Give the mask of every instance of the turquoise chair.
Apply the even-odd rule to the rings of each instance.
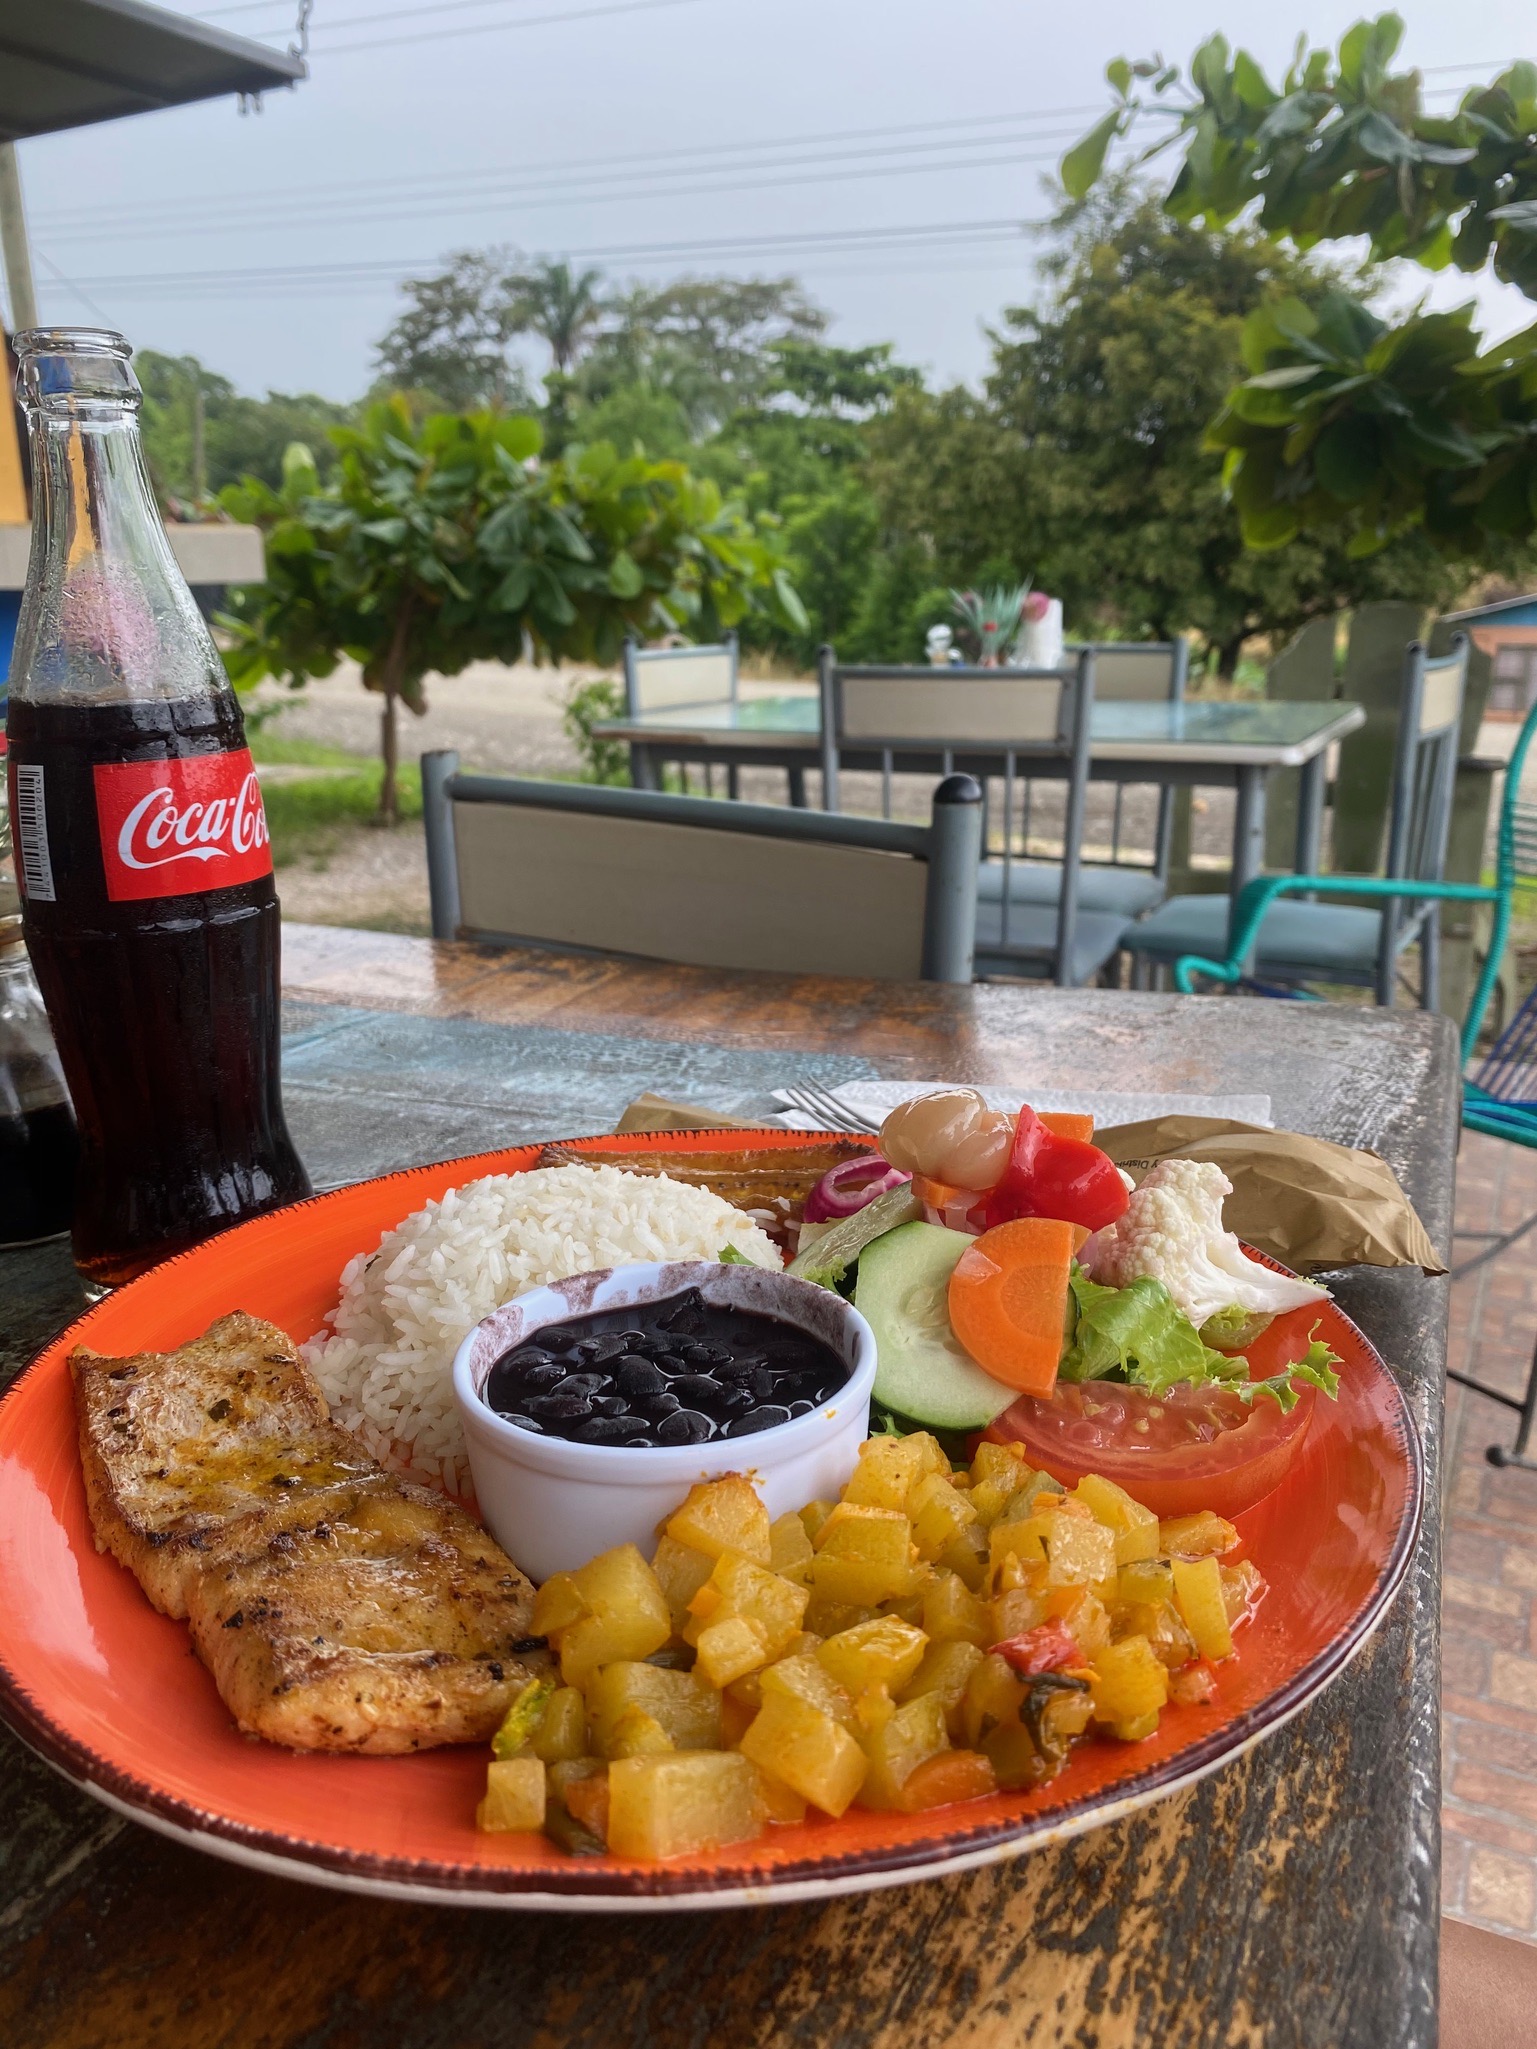
[[[1175,963],[1174,980],[1181,993],[1194,993],[1197,977],[1231,986],[1250,982],[1247,965],[1269,910],[1287,896],[1323,889],[1387,909],[1438,902],[1489,903],[1494,907],[1488,947],[1462,1029],[1461,1046],[1465,1075],[1462,1121],[1466,1128],[1528,1147],[1537,1147],[1537,987],[1530,991],[1481,1064],[1467,1075],[1498,978],[1510,931],[1521,835],[1520,787],[1524,762],[1537,729],[1537,706],[1533,706],[1520,731],[1507,772],[1498,832],[1495,880],[1492,885],[1396,878],[1321,876],[1260,877],[1246,886],[1238,896],[1231,939],[1225,959],[1186,954]],[[1515,1412],[1519,1419],[1514,1446],[1488,1448],[1490,1463],[1537,1471],[1537,1461],[1526,1456],[1537,1417],[1537,1356],[1535,1352],[1523,1397],[1517,1398],[1453,1371],[1449,1377]],[[1534,1217],[1508,1232],[1454,1272],[1454,1278],[1493,1258],[1537,1224]]]
[[[1432,883],[1443,879],[1452,811],[1468,653],[1467,637],[1458,635],[1449,654],[1432,659],[1421,642],[1411,643],[1405,653],[1401,705],[1393,762],[1386,873],[1394,886],[1376,903],[1340,902],[1342,896],[1356,896],[1351,877],[1310,878],[1306,892],[1326,891],[1331,901],[1287,902],[1277,897],[1304,893],[1300,884],[1266,898],[1266,912],[1251,938],[1256,980],[1287,988],[1317,982],[1374,987],[1379,1003],[1392,1005],[1400,957],[1412,945],[1421,948],[1420,1001],[1427,1010],[1439,1004],[1440,906],[1432,892],[1396,886],[1408,881]],[[1141,980],[1146,962],[1167,965],[1187,955],[1214,956],[1224,947],[1235,926],[1229,897],[1192,895],[1172,898],[1125,934]]]

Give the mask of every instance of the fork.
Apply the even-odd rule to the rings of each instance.
[[[781,1091],[789,1106],[823,1122],[828,1129],[849,1130],[875,1135],[881,1127],[849,1108],[829,1091],[816,1082],[808,1080],[785,1088]]]

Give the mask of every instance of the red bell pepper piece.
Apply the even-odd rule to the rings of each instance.
[[[1085,1662],[1084,1655],[1074,1637],[1060,1620],[1054,1620],[992,1646],[993,1654],[1000,1656],[1022,1677],[1034,1677],[1046,1673],[1082,1666]]]
[[[1021,1109],[1008,1165],[986,1203],[987,1228],[1021,1217],[1036,1216],[1077,1224],[1093,1233],[1116,1221],[1128,1207],[1129,1193],[1110,1157],[1089,1142],[1060,1137],[1027,1105]]]

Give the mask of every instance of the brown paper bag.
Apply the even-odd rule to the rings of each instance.
[[[627,1106],[615,1127],[616,1134],[677,1130],[728,1128],[752,1129],[757,1127],[745,1120],[723,1112],[671,1100],[652,1092],[645,1092]]]
[[[1390,1167],[1376,1154],[1316,1138],[1219,1119],[1176,1115],[1095,1131],[1094,1142],[1137,1179],[1160,1159],[1179,1156],[1217,1164],[1234,1187],[1224,1206],[1224,1223],[1246,1242],[1302,1273],[1354,1264],[1419,1267],[1430,1276],[1448,1271]]]

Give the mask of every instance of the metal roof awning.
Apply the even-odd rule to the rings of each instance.
[[[291,85],[306,75],[304,60],[138,0],[0,0],[0,143],[26,138],[226,95],[258,93]]]

